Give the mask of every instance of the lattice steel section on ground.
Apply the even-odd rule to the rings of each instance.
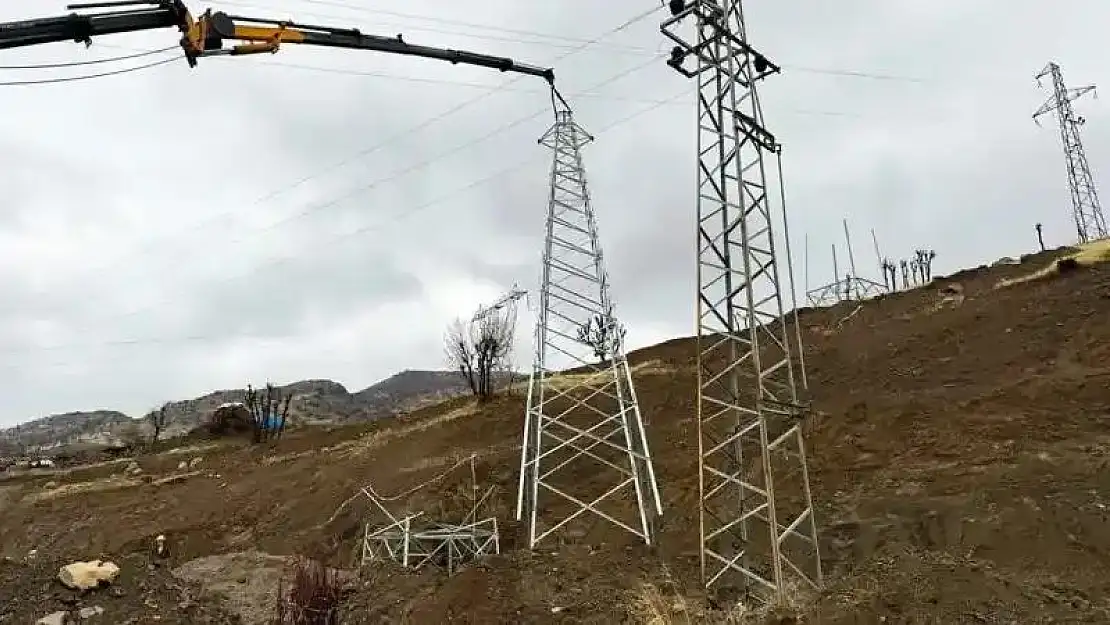
[[[390,560],[408,568],[417,569],[429,564],[443,567],[451,575],[462,565],[487,555],[499,554],[499,536],[496,518],[458,525],[435,523],[424,526],[414,527],[413,523],[421,517],[423,512],[406,516],[387,526],[375,528],[368,524],[364,528],[361,564]]]
[[[889,290],[886,285],[864,278],[847,276],[842,280],[828,284],[806,291],[806,300],[810,306],[819,307],[831,306],[843,301],[861,301],[881,295]]]
[[[526,519],[530,547],[573,522],[584,523],[583,531],[589,531],[589,522],[608,521],[651,543],[653,539],[653,516],[661,514],[661,505],[644,428],[623,345],[623,331],[615,318],[580,150],[592,139],[576,122],[567,104],[554,94],[555,122],[539,141],[553,152],[533,368],[531,372],[523,436],[516,519]],[[604,338],[591,343],[580,332],[588,324]]]
[[[440,474],[398,495],[387,497],[378,494],[370,484],[362,487],[359,492],[367,497],[385,522],[377,524],[366,522],[362,539],[360,565],[384,561],[393,561],[404,567],[417,569],[426,565],[441,566],[451,575],[462,565],[487,555],[500,553],[500,538],[496,517],[479,519],[478,514],[481,507],[487,502],[494,491],[491,486],[479,497],[475,453]],[[470,468],[470,488],[473,499],[469,511],[459,524],[423,520],[424,512],[394,513],[385,504],[405,499],[433,483],[441,481],[452,472],[466,463]],[[340,509],[350,503],[350,498]]]
[[[1096,89],[1093,85],[1074,89],[1066,88],[1059,65],[1051,61],[1036,77],[1038,81],[1045,76],[1051,76],[1054,95],[1033,114],[1034,120],[1047,113],[1055,111],[1060,128],[1061,138],[1065,153],[1069,187],[1073,208],[1073,217],[1077,230],[1078,241],[1082,243],[1108,237],[1107,227],[1090,169],[1079,134],[1079,128],[1085,120],[1074,113],[1071,102]]]
[[[698,417],[700,480],[700,522],[702,578],[706,587],[742,591],[750,600],[771,601],[820,585],[821,569],[801,424],[803,411],[795,388],[795,362],[783,307],[771,209],[766,181],[765,156],[780,150],[776,139],[764,127],[755,83],[780,69],[748,45],[740,1],[670,1],[673,17],[662,23],[661,32],[677,44],[667,64],[698,83],[698,332],[699,354]]]

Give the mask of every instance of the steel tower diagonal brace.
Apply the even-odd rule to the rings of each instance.
[[[1055,111],[1059,123],[1062,142],[1064,148],[1074,219],[1080,243],[1107,237],[1108,233],[1105,218],[1100,205],[1093,179],[1080,137],[1079,128],[1084,122],[1083,118],[1074,114],[1071,102],[1096,89],[1093,85],[1069,90],[1064,83],[1060,66],[1052,61],[1035,77],[1039,81],[1046,76],[1051,76],[1054,95],[1033,114],[1035,122],[1042,115]]]
[[[553,91],[555,123],[538,142],[553,151],[538,317],[536,325],[534,363],[530,378],[522,445],[516,518],[527,522],[529,547],[572,523],[609,521],[652,545],[654,517],[661,514],[661,503],[642,419],[611,298],[580,149],[593,139],[575,122],[569,106]],[[604,328],[602,339],[590,342],[584,328]]]
[[[794,384],[798,370],[783,305],[765,161],[781,149],[775,137],[765,129],[756,84],[780,69],[749,45],[740,1],[732,0],[670,0],[671,17],[662,23],[661,32],[675,44],[668,65],[698,84],[697,263],[698,379],[697,404],[701,561],[702,582],[707,588],[742,592],[748,600],[771,602],[821,585],[821,572],[817,533],[801,423],[805,411]]]

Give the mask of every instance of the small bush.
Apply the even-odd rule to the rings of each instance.
[[[292,563],[288,582],[284,579],[279,583],[278,594],[273,625],[339,625],[339,609],[342,598],[342,583],[337,573],[328,569],[318,561],[305,558],[299,558]]]

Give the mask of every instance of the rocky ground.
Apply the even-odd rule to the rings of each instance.
[[[263,448],[233,443],[167,452],[115,463],[0,482],[0,557],[0,622],[24,623],[69,606],[103,606],[103,623],[158,616],[163,623],[237,622],[219,610],[236,610],[248,622],[264,622],[281,567],[266,555],[310,554],[352,571],[363,520],[373,516],[366,500],[352,495],[369,482],[381,493],[399,493],[476,453],[478,483],[494,491],[482,514],[501,521],[503,553],[450,577],[440,571],[368,567],[351,586],[342,623],[720,623],[728,616],[700,594],[697,581],[697,474],[693,416],[694,345],[683,338],[632,354],[665,507],[658,548],[651,551],[620,530],[600,523],[567,533],[535,552],[522,550],[522,529],[512,521],[523,398],[505,396],[480,409],[460,398],[387,422],[304,432]],[[802,314],[815,412],[806,426],[827,582],[824,592],[802,610],[808,622],[913,624],[1110,623],[1110,420],[1110,268],[1082,269],[1042,281],[995,289],[1000,279],[1029,273],[1049,262],[1045,255],[1018,265],[965,272],[923,289]],[[67,558],[112,557],[124,571],[119,584],[76,600],[50,580]],[[394,505],[443,517],[459,516],[471,494],[465,462],[462,469]],[[171,556],[159,567],[148,567],[150,542],[161,532],[169,538]],[[198,616],[184,615],[181,603],[192,606]]]
[[[181,580],[140,553],[132,553],[112,558],[120,568],[119,577],[109,586],[83,592],[66,588],[56,580],[59,566],[70,562],[56,556],[39,558],[38,554],[22,561],[7,559],[0,562],[0,623],[30,624],[41,618],[63,612],[67,619],[56,624],[83,622],[119,625],[137,625],[155,622],[171,625],[239,625],[239,617],[223,607],[221,603],[205,596],[198,587]]]

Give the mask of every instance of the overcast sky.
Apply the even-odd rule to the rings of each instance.
[[[512,76],[433,61],[288,45],[275,56],[205,59],[193,70],[183,61],[96,80],[3,88],[0,238],[0,426],[61,411],[106,408],[138,414],[160,402],[253,383],[330,377],[356,391],[402,369],[443,367],[443,326],[517,283],[532,290],[538,278],[550,156],[536,141],[551,123],[544,84],[526,78],[494,92]],[[829,246],[842,243],[841,219],[849,219],[859,272],[879,280],[868,229],[874,228],[886,256],[908,256],[916,246],[936,248],[935,274],[1033,250],[1038,220],[1051,246],[1074,239],[1062,152],[1053,118],[1038,128],[1029,116],[1049,95],[1032,78],[1050,59],[1060,62],[1068,85],[1110,84],[1103,29],[1110,17],[1106,0],[1065,0],[1067,19],[1046,27],[1045,4],[1031,0],[796,0],[790,3],[750,0],[747,10],[752,43],[785,68],[761,87],[769,129],[782,140],[799,286],[803,279],[803,241],[808,238],[810,287],[830,281]],[[691,84],[652,56],[668,48],[658,30],[663,10],[583,49],[587,42],[648,9],[658,0],[526,2],[506,0],[254,0],[213,4],[232,13],[351,27],[421,43],[505,55],[540,65],[554,64],[580,124],[598,135],[584,155],[617,306],[634,348],[692,332],[693,296],[694,107]],[[88,60],[171,46],[179,35],[166,31],[105,37],[88,50],[69,42],[0,52],[0,66]],[[1076,106],[1089,121],[1083,135],[1097,184],[1110,176],[1110,112],[1102,101],[1086,98]],[[139,65],[157,57],[57,70],[0,70],[0,82],[67,76]],[[0,21],[65,14],[62,3],[10,0],[0,4]],[[521,317],[520,368],[528,366],[531,318]]]

